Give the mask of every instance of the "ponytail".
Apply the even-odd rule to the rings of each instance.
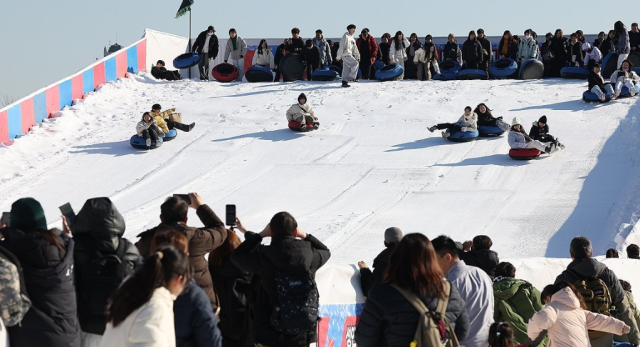
[[[155,289],[168,285],[175,277],[182,276],[188,280],[190,276],[187,255],[172,246],[163,246],[150,256],[146,260],[143,266],[139,269],[116,290],[109,300],[107,312],[107,322],[116,327],[121,323],[133,312],[149,301],[153,295]]]
[[[513,330],[510,324],[506,322],[494,322],[490,327],[488,343],[490,347],[512,347],[514,344],[514,335]]]

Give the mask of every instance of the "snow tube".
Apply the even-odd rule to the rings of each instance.
[[[439,64],[439,68],[441,72],[442,73],[447,72],[451,72],[456,71],[456,73],[460,71],[462,69],[460,64],[456,61],[455,61],[449,60],[451,61],[444,61],[440,63]]]
[[[627,342],[614,342],[614,347],[633,347],[633,345]]]
[[[385,66],[381,69],[375,72],[375,78],[380,81],[391,81],[396,80],[405,72],[401,65],[395,64],[390,64]]]
[[[540,60],[534,59],[530,59],[523,61],[520,68],[518,77],[523,80],[542,79],[544,75],[544,64]]]
[[[335,65],[331,65],[330,67],[329,65],[329,70],[334,71],[340,76],[341,76],[342,72],[342,68],[339,66]]]
[[[458,72],[457,71],[453,72],[442,72],[441,70],[441,74],[438,74],[434,75],[432,79],[436,80],[445,81],[452,80],[456,80],[458,76]]]
[[[509,150],[509,155],[512,159],[519,160],[531,160],[536,158],[540,156],[542,152],[537,149],[515,149],[513,148]]]
[[[487,78],[487,72],[479,69],[466,69],[460,71],[457,76],[458,81],[459,80],[486,80]]]
[[[623,86],[619,96],[618,97],[620,98],[631,97],[631,94],[628,88],[625,86],[624,88]],[[636,96],[638,95],[636,92]]]
[[[237,79],[239,75],[238,69],[234,65],[226,63],[222,63],[215,66],[212,70],[212,75],[217,81],[224,82],[229,82],[233,81]]]
[[[304,129],[301,129],[301,123],[294,121],[290,121],[288,124],[289,129],[300,132],[306,132],[316,130],[312,127],[314,126],[308,126]]]
[[[141,149],[145,150],[150,149],[155,149],[161,146],[163,142],[163,138],[159,138],[158,141],[152,141],[150,148],[146,146],[146,140],[142,137],[135,135],[133,135],[130,140],[130,145],[135,148],[137,149]]]
[[[640,67],[634,67],[633,69],[636,74],[640,75]]]
[[[382,69],[385,66],[383,62],[379,60],[376,60],[372,66],[373,69],[378,70]]]
[[[314,71],[311,75],[311,80],[316,81],[330,81],[337,80],[339,77],[339,73],[335,71],[330,69],[329,67],[322,68],[324,69]]]
[[[261,66],[255,65],[246,70],[245,75],[247,82],[273,82],[274,77],[270,69]]]
[[[515,77],[518,72],[518,66],[516,61],[510,58],[501,58],[492,63],[489,69],[489,73],[491,78],[496,79],[506,79]]]
[[[608,53],[604,58],[601,64],[602,68],[602,72],[601,73],[604,79],[609,79],[613,73],[617,68],[617,64],[618,54],[616,53]]]
[[[302,80],[305,72],[305,67],[302,63],[303,59],[301,55],[297,53],[289,53],[281,59],[279,66],[284,81],[291,81]]]
[[[176,138],[178,134],[176,129],[170,129],[168,133],[164,135],[163,142],[165,142],[170,141]]]
[[[585,68],[581,67],[563,67],[560,72],[562,77],[566,79],[588,79],[589,75],[589,71]]]
[[[596,94],[591,92],[592,91],[585,91],[583,94],[583,101],[588,102],[601,102],[603,101],[599,99]],[[607,98],[606,97],[605,102],[609,101],[611,100]]]
[[[476,140],[480,133],[476,130],[471,132],[467,132],[459,131],[447,137],[447,139],[453,142],[468,142]]]
[[[194,52],[190,53],[185,53],[180,55],[173,60],[173,66],[178,69],[187,69],[192,67],[198,64],[200,60],[200,56],[197,53]]]
[[[505,131],[498,127],[499,126],[483,125],[479,125],[478,128],[479,136],[482,137],[496,137],[502,135]]]

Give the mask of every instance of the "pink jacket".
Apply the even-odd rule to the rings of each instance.
[[[581,309],[579,301],[571,289],[567,287],[553,295],[549,304],[548,304],[531,318],[528,325],[528,335],[533,341],[543,330],[547,330],[550,339],[549,347],[591,347],[588,335],[588,329],[593,330],[622,335],[626,324],[618,319]]]

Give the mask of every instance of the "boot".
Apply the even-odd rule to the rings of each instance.
[[[437,128],[438,127],[434,125],[434,126],[428,128],[429,131],[433,133]]]
[[[447,139],[449,136],[450,135],[448,131],[443,131],[442,134],[443,139]]]
[[[146,138],[145,143],[146,141],[146,146],[149,147],[151,146],[151,140],[150,138]]]
[[[342,87],[346,88],[349,87],[350,87],[350,86],[347,81],[342,81]]]
[[[551,154],[551,146],[547,146],[546,148],[545,146],[545,153],[547,154]]]
[[[306,131],[307,129],[307,128],[306,124],[301,124],[300,126],[300,130],[302,131]]]
[[[319,124],[319,122],[314,122],[313,125],[313,127],[316,131],[319,127],[320,122]]]

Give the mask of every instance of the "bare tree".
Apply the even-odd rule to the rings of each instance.
[[[11,104],[16,101],[16,99],[13,95],[9,94],[0,94],[0,108],[1,108],[10,104]]]

